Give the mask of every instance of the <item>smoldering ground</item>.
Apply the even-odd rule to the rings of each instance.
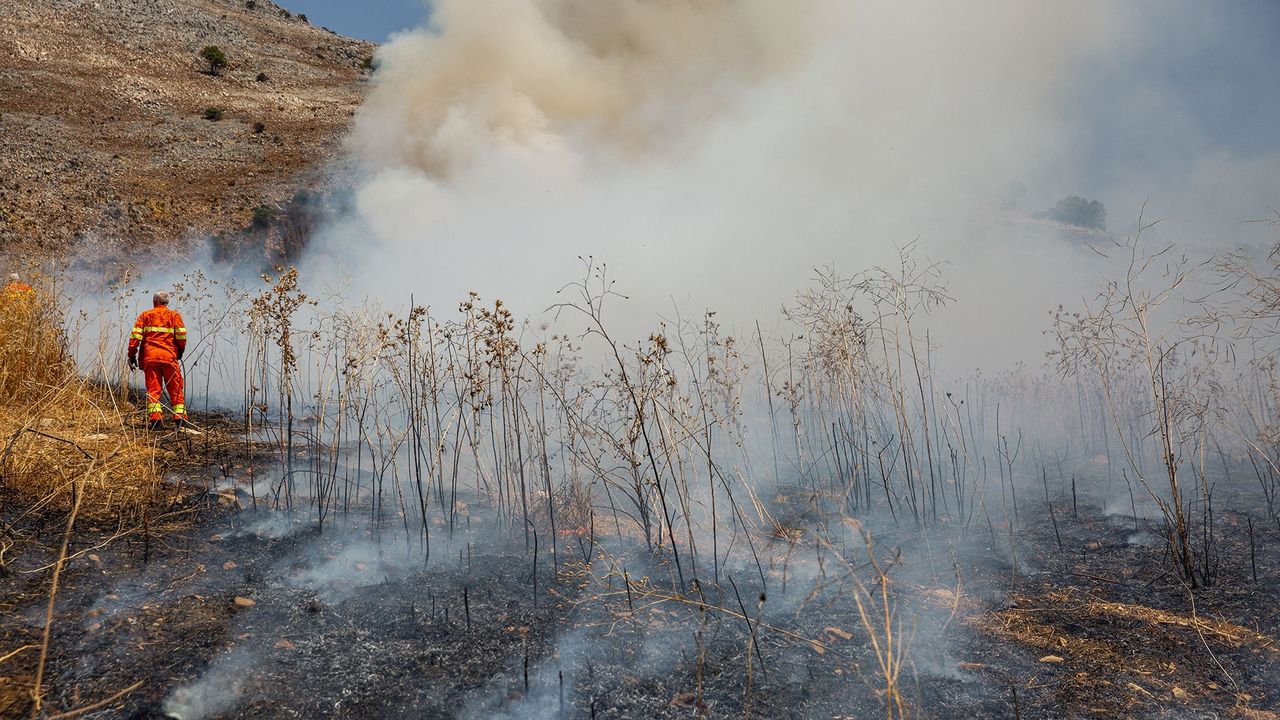
[[[1179,584],[1168,582],[1158,603],[1132,595],[1136,587],[1110,576],[1117,560],[1141,569],[1140,582],[1161,583],[1165,543],[1134,542],[1135,533],[1165,534],[1149,502],[1115,523],[1094,510],[1120,482],[1102,475],[1121,459],[1103,453],[1110,425],[1093,407],[1101,395],[1013,374],[967,382],[944,400],[941,388],[897,416],[883,393],[901,395],[903,377],[869,365],[858,392],[868,423],[850,434],[840,381],[821,353],[843,351],[824,334],[787,349],[802,358],[789,363],[777,346],[748,366],[712,326],[673,328],[662,342],[689,357],[642,348],[635,362],[606,372],[628,373],[657,407],[647,423],[628,419],[620,381],[601,381],[594,365],[569,373],[502,354],[489,371],[457,360],[423,413],[407,409],[431,393],[393,381],[401,361],[418,371],[481,344],[493,355],[512,346],[466,322],[416,335],[410,350],[380,347],[378,384],[322,363],[301,386],[355,388],[350,402],[334,405],[312,395],[320,409],[294,454],[276,458],[306,472],[266,471],[232,485],[267,507],[306,507],[304,524],[279,516],[231,535],[244,551],[277,555],[254,580],[255,604],[226,629],[244,649],[167,689],[179,715],[228,688],[244,699],[213,714],[269,717],[274,703],[325,714],[358,714],[338,697],[347,691],[380,708],[464,707],[477,714],[682,714],[694,710],[812,715],[849,707],[878,708],[874,633],[852,597],[873,604],[877,588],[893,586],[886,624],[899,639],[900,665],[926,681],[906,695],[915,706],[949,708],[995,717],[1056,701],[1050,686],[1027,688],[1019,678],[1053,647],[1076,648],[1082,664],[1143,688],[1109,695],[1098,685],[1084,684],[1092,701],[1122,713],[1148,691],[1151,655],[1134,669],[1114,665],[1115,651],[1089,656],[1112,626],[1094,627],[1059,596],[1077,573],[1109,592],[1083,606],[1090,613],[1185,627]],[[468,576],[416,570],[418,563],[464,563],[461,547],[449,540],[457,484],[507,527],[475,539],[482,554],[503,546],[512,552],[484,568],[499,604],[535,613],[519,625],[487,626],[482,642],[457,628],[503,614],[470,594]],[[1258,692],[1270,665],[1247,660],[1259,640],[1228,629],[1240,652],[1224,674]],[[656,434],[656,483],[629,481],[646,462],[625,453],[642,423]],[[1187,653],[1163,693],[1192,682],[1225,686],[1203,656]],[[421,651],[423,593],[449,601],[425,616],[436,619],[441,648]],[[571,522],[563,493],[578,477],[592,487],[589,513]],[[556,542],[553,563],[592,562],[592,569],[548,573],[549,538],[559,538],[549,504],[574,538]],[[930,426],[953,428],[937,436],[938,452],[907,448],[896,436],[901,429],[922,433]],[[425,477],[410,470],[419,451],[404,442],[417,422],[430,438]],[[1061,614],[1061,633],[1025,622],[1027,606]],[[301,357],[329,358],[326,336],[307,333],[298,345]],[[1214,541],[1241,550],[1246,539],[1237,523]],[[858,516],[876,539],[866,561],[854,524]],[[522,407],[523,423],[499,426],[502,408]],[[783,376],[813,384],[804,397],[786,392]],[[538,615],[539,588],[565,593]],[[1123,416],[1138,436],[1145,410],[1136,405]],[[557,428],[550,427],[533,408],[550,399]],[[336,625],[319,626],[310,617],[337,606]],[[1020,635],[997,632],[991,615],[1016,623]],[[1240,582],[1245,566],[1228,560],[1219,571]],[[310,682],[336,674],[352,680],[315,690]],[[674,513],[660,515],[661,490],[670,492]],[[925,463],[944,468],[942,446],[952,466],[936,480]],[[300,646],[312,646],[294,665],[280,662]],[[327,531],[310,532],[316,514],[329,517]],[[868,569],[872,555],[890,569],[883,577]],[[426,682],[419,670],[443,664],[441,674]],[[284,638],[262,637],[265,628],[290,628]],[[1228,694],[1205,693],[1202,703],[1226,703]],[[504,371],[521,380],[523,391],[501,381]],[[354,536],[332,522],[354,517]],[[287,696],[281,686],[306,688],[306,697]],[[656,550],[643,547],[654,526],[659,537]],[[563,376],[554,393],[538,381]],[[358,491],[356,498],[332,493],[340,485]],[[1154,462],[1149,437],[1140,461]],[[273,424],[266,443],[285,437]],[[349,415],[368,406],[365,423]],[[446,421],[427,419],[436,405]],[[873,339],[888,328],[867,326]],[[1161,642],[1186,644],[1176,633]],[[450,388],[449,377],[472,379]],[[1046,401],[1063,411],[1040,412]]]
[[[178,715],[225,691],[245,698],[212,714],[266,716],[280,703],[322,714],[357,714],[339,697],[346,691],[382,708],[464,707],[477,714],[680,714],[695,709],[812,715],[843,707],[880,708],[876,667],[885,662],[896,683],[903,667],[927,681],[904,695],[916,707],[964,707],[979,716],[1053,703],[1055,691],[1018,681],[1054,645],[1079,651],[1078,662],[1140,687],[1117,695],[1086,683],[1091,701],[1121,712],[1149,693],[1150,654],[1135,669],[1115,665],[1116,650],[1089,656],[1112,626],[1095,627],[1060,595],[1077,591],[1064,574],[1122,588],[1080,607],[1095,615],[1186,627],[1179,584],[1167,581],[1157,603],[1111,575],[1118,559],[1141,569],[1140,582],[1160,583],[1170,570],[1158,557],[1169,544],[1134,542],[1135,534],[1166,535],[1149,502],[1125,522],[1099,521],[1096,508],[1119,483],[1102,475],[1122,458],[1104,453],[1111,428],[1100,393],[1013,373],[949,388],[924,355],[910,357],[921,399],[895,405],[911,378],[861,353],[858,339],[888,342],[890,325],[854,323],[840,293],[828,330],[747,363],[713,324],[676,326],[613,368],[564,366],[514,351],[500,308],[471,307],[460,324],[431,324],[352,363],[330,363],[368,333],[325,333],[346,315],[325,315],[294,349],[309,369],[270,391],[296,395],[298,412],[316,413],[307,424],[280,416],[278,396],[255,419],[281,468],[232,478],[234,487],[267,508],[304,507],[305,523],[279,517],[231,535],[245,552],[275,555],[259,575],[227,582],[257,591],[255,604],[226,625],[232,656],[220,662],[203,651],[187,663],[209,663],[206,675],[188,672],[181,686],[163,685]],[[477,638],[457,628],[504,614],[470,595],[470,576],[416,569],[419,562],[464,566],[463,551],[444,528],[457,526],[458,486],[484,517],[506,525],[475,540],[481,554],[505,547],[484,577],[502,606],[534,613]],[[1260,640],[1232,628],[1231,668],[1219,671],[1193,652],[1178,657],[1181,674],[1156,689],[1240,682],[1267,699],[1267,663],[1247,659]],[[1135,463],[1156,463],[1139,391],[1121,416],[1139,442]],[[449,599],[431,613],[441,648],[421,650],[423,593]],[[1026,621],[1024,607],[1049,607],[1060,616],[1061,633]],[[272,350],[243,377],[279,379]],[[1233,528],[1212,541],[1240,551],[1246,542],[1236,513]],[[896,635],[897,659],[875,656],[877,631]],[[1219,560],[1213,575],[1243,581],[1244,565]],[[897,436],[932,429],[936,450]],[[309,619],[328,607],[340,607],[331,626]],[[642,428],[653,432],[652,456],[640,456]],[[336,674],[352,680],[315,689],[309,682]],[[859,522],[876,538],[869,553],[861,547]],[[859,385],[843,386],[845,367],[858,369]],[[280,662],[300,646],[311,646],[294,665]],[[1116,389],[1141,391],[1142,378],[1127,378]],[[1229,701],[1225,691],[1203,694],[1204,704]],[[1236,512],[1249,503],[1247,492],[1224,505]],[[261,637],[266,627],[290,629],[284,638]],[[1017,633],[998,631],[991,616],[1009,621]],[[420,668],[439,666],[442,673],[424,682]],[[809,388],[802,396],[787,388],[797,377]],[[327,517],[327,530],[311,533],[316,516]],[[543,607],[540,590],[564,593]],[[299,422],[297,434],[283,429],[276,419]],[[304,688],[306,697],[287,696],[281,686]],[[1180,647],[1186,639],[1172,633],[1161,642]],[[873,556],[887,572],[870,571]]]
[[[785,539],[758,542],[766,581],[753,564],[721,567],[720,584],[680,595],[668,583],[671,565],[599,538],[592,572],[576,565],[574,542],[561,543],[562,570],[558,579],[544,566],[540,599],[532,596],[529,559],[517,534],[505,553],[490,533],[469,555],[440,552],[428,568],[389,535],[380,555],[357,549],[372,540],[364,524],[319,536],[305,523],[248,518],[226,528],[204,525],[192,537],[169,539],[182,563],[157,556],[144,568],[135,549],[115,546],[77,569],[86,604],[113,608],[93,618],[97,625],[56,635],[56,644],[76,647],[78,671],[65,675],[87,692],[144,677],[150,686],[125,707],[141,717],[278,717],[285,713],[344,718],[408,713],[436,717],[676,717],[748,713],[771,717],[817,717],[882,713],[870,637],[859,621],[845,560],[879,593],[857,526],[834,527],[827,552]],[[1224,671],[1204,660],[1191,619],[1173,598],[1126,596],[1112,583],[1131,571],[1134,590],[1159,578],[1158,547],[1136,548],[1125,541],[1129,519],[1110,531],[1093,519],[1090,499],[1080,498],[1078,520],[1054,488],[1068,553],[1058,552],[1044,516],[1026,511],[1017,531],[1020,581],[1011,582],[1012,564],[992,556],[993,547],[1008,542],[1002,531],[992,546],[984,526],[966,534],[916,533],[887,522],[874,527],[876,554],[888,567],[899,641],[908,653],[903,681],[914,708],[942,717],[1002,717],[1090,707],[1103,715],[1160,716],[1155,710],[1231,703],[1223,672],[1254,694],[1266,687],[1277,660],[1244,629],[1217,618],[1202,626]],[[1223,591],[1203,592],[1198,602],[1231,608]],[[74,590],[64,601],[69,612],[81,600]],[[1066,657],[1062,665],[1039,661],[1047,655]],[[239,607],[233,597],[251,598],[253,606]],[[55,688],[51,702],[71,703]]]

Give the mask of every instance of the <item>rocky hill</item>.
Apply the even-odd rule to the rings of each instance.
[[[0,253],[13,261],[76,247],[103,255],[146,247],[182,248],[184,241],[250,224],[255,207],[280,203],[300,189],[325,184],[321,161],[340,158],[342,136],[363,96],[373,45],[334,34],[267,0],[3,0],[0,4]],[[228,65],[215,75],[199,53],[211,44],[224,51]]]

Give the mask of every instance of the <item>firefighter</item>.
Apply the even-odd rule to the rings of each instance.
[[[18,337],[15,333],[28,334],[36,329],[31,325],[36,308],[34,288],[22,281],[19,275],[15,273],[8,275],[8,282],[0,290],[0,321],[4,326],[2,332],[7,336]]]
[[[29,285],[21,280],[19,274],[13,273],[8,276],[8,283],[0,293],[6,298],[17,298],[26,299],[34,296],[34,289]]]
[[[150,429],[155,430],[162,428],[164,406],[161,402],[162,391],[167,391],[172,407],[176,426],[180,430],[186,426],[182,371],[180,364],[186,345],[186,329],[181,315],[168,307],[170,293],[159,291],[153,295],[153,308],[140,314],[135,322],[128,347],[129,368],[136,369],[141,366],[144,371],[147,391],[147,407]]]

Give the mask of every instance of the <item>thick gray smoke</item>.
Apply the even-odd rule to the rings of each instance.
[[[1266,215],[1269,201],[1258,179],[1274,171],[1276,155],[1243,157],[1189,119],[1188,100],[1165,76],[1162,38],[1204,26],[1221,40],[1236,27],[1196,4],[1121,7],[1095,4],[838,2],[509,0],[483,3],[447,0],[434,5],[429,26],[397,37],[379,51],[375,87],[358,117],[350,145],[369,172],[359,188],[356,217],[329,230],[307,272],[362,293],[403,303],[409,294],[446,309],[470,290],[510,300],[519,312],[535,314],[554,300],[554,289],[577,276],[579,254],[608,262],[639,334],[674,303],[694,314],[709,307],[736,321],[776,318],[776,308],[821,265],[832,263],[848,274],[895,258],[897,246],[918,239],[927,255],[949,262],[955,308],[944,315],[940,340],[956,365],[1007,364],[1011,354],[1035,362],[1048,307],[1075,300],[1096,281],[1092,251],[1030,215],[1073,193],[1105,200],[1113,233],[1130,229],[1144,199],[1168,238],[1212,250],[1257,241],[1262,231],[1241,221]],[[1094,155],[1114,151],[1121,169]]]

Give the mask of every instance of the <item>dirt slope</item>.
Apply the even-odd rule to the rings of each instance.
[[[101,255],[162,242],[176,248],[181,240],[248,225],[255,206],[279,202],[302,187],[320,183],[319,162],[340,156],[341,138],[364,94],[373,45],[333,34],[266,0],[3,0],[0,4],[0,255],[16,260],[74,246]],[[231,64],[218,76],[211,75],[198,53],[209,44],[222,48]],[[205,109],[222,109],[221,121],[205,120]]]

